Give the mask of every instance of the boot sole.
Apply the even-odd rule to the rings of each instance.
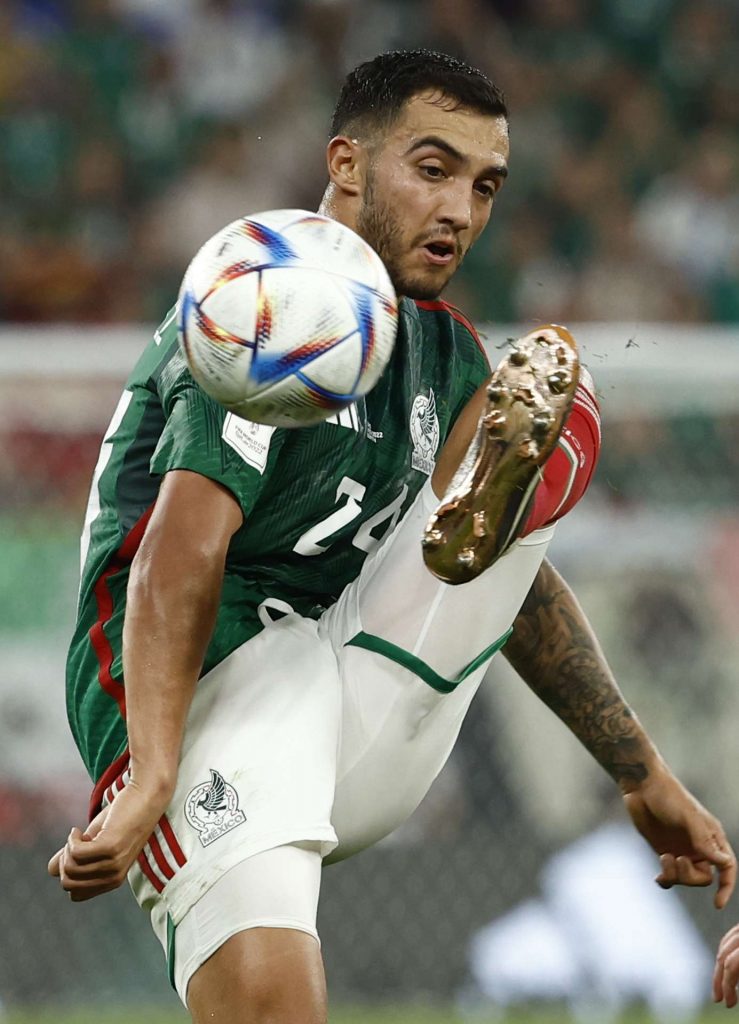
[[[579,378],[579,359],[569,332],[557,327],[545,327],[519,340],[493,373],[487,390],[486,407],[479,422],[477,433],[442,502],[428,521],[421,543],[426,566],[438,578],[452,585],[473,580],[508,549],[521,531],[537,484],[541,478],[541,467],[555,447],[574,400]]]

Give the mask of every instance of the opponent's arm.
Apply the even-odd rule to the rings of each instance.
[[[719,883],[714,904],[723,908],[732,893],[736,876],[736,861],[720,823],[701,806],[673,775],[622,696],[594,634],[572,591],[549,562],[545,560],[514,624],[513,633],[504,650],[507,659],[533,691],[560,718],[618,784],[634,824],[660,856],[662,871],[656,880],[662,885],[710,885],[714,867],[718,869]]]
[[[196,473],[180,470],[165,474],[153,513],[130,571],[123,635],[123,660],[130,759],[130,781],[110,806],[105,808],[84,832],[74,828],[64,848],[53,857],[48,867],[75,901],[90,898],[120,885],[172,797],[176,781],[178,762],[185,723],[217,614],[228,544],[242,521],[241,509],[233,495],[219,484]]]

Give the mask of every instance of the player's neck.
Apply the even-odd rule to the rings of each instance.
[[[330,182],[325,191],[318,209],[318,213],[338,221],[358,233],[357,228],[356,204],[343,201],[341,193]],[[397,293],[397,300],[400,301],[404,296]]]
[[[339,192],[332,183],[328,183],[317,212],[343,224],[356,232],[357,228],[357,204],[349,200]]]

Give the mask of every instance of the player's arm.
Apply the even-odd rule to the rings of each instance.
[[[85,832],[74,828],[64,848],[52,858],[49,867],[74,900],[88,899],[119,886],[169,803],[174,790],[185,723],[217,614],[229,541],[242,522],[242,510],[230,491],[198,473],[181,470],[165,474],[152,516],[130,571],[123,636],[123,659],[130,758],[130,781],[114,802],[97,816]]]
[[[594,634],[572,591],[549,562],[545,560],[514,624],[513,633],[504,650],[507,659],[533,691],[564,722],[619,786],[634,824],[660,856],[661,872],[657,880],[664,888],[675,884],[710,885],[715,867],[719,873],[715,905],[723,908],[733,891],[736,877],[736,860],[719,821],[701,806],[673,775],[622,696]]]

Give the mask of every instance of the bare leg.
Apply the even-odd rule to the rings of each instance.
[[[289,928],[250,928],[229,938],[194,974],[188,987],[187,1000],[194,1024],[324,1024],[327,1020],[327,1002],[325,977],[319,944],[312,935]]]

